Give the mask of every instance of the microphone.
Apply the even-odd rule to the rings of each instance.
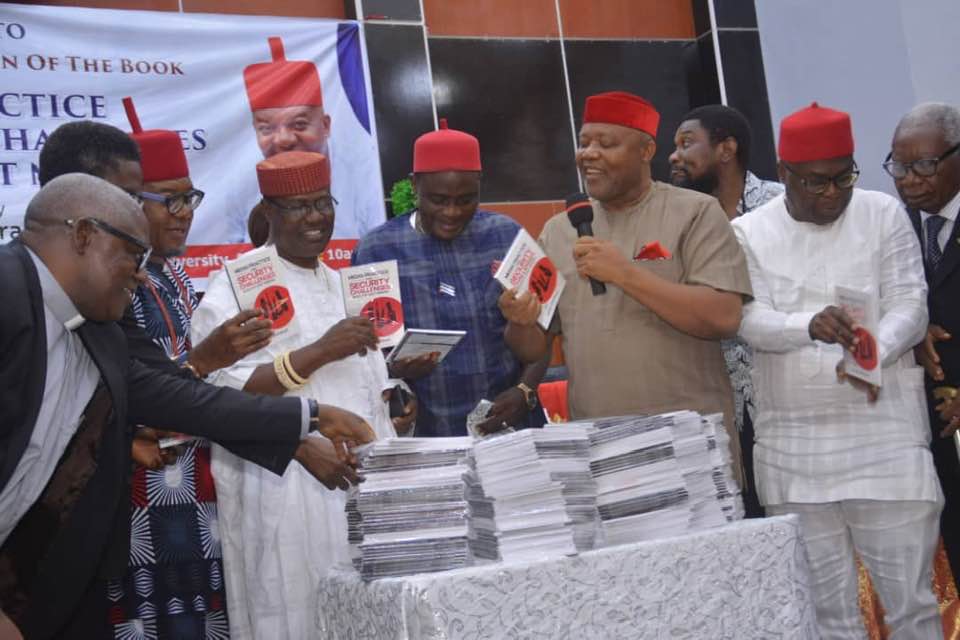
[[[577,229],[578,237],[593,236],[592,223],[594,216],[593,209],[588,196],[584,193],[576,193],[566,197],[566,213],[571,224]],[[606,293],[605,283],[598,281],[593,278],[589,278],[592,291],[594,296]]]

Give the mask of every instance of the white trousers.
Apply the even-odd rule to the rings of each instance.
[[[933,561],[939,530],[940,503],[916,501],[847,500],[833,503],[792,503],[766,506],[767,515],[798,514],[812,576],[812,588],[820,633],[823,640],[865,640],[867,636],[858,603],[858,578],[854,553],[858,554],[868,571],[886,614],[885,621],[891,631],[890,640],[942,640],[943,633],[936,600],[932,588]]]

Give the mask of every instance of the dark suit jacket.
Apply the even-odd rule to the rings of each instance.
[[[185,434],[209,437],[236,455],[268,469],[281,476],[292,459],[298,443],[284,442],[258,442],[228,441],[208,436],[208,425],[190,424],[181,426],[178,430]],[[119,323],[126,337],[130,356],[148,367],[174,376],[194,380],[193,374],[172,361],[166,354],[137,323],[129,307],[123,318]],[[170,426],[154,420],[146,420],[140,424],[163,429]]]
[[[936,466],[946,493],[954,487],[960,477],[960,468],[952,438],[941,438],[938,433],[945,426],[935,409],[936,402],[933,398],[932,391],[936,386],[945,385],[960,387],[960,224],[955,223],[950,237],[943,251],[943,255],[939,268],[933,274],[924,260],[928,294],[929,323],[941,326],[953,337],[949,340],[937,343],[936,347],[945,377],[944,382],[936,382],[927,375],[926,382],[933,440],[932,445]],[[907,211],[923,248],[922,217],[918,211]]]
[[[300,439],[301,409],[300,399],[254,396],[164,373],[129,357],[126,338],[117,324],[86,322],[78,331],[111,396],[114,410],[102,439],[97,468],[40,563],[32,591],[33,595],[24,630],[31,639],[70,635],[81,602],[89,597],[92,585],[107,574],[107,565],[122,571],[127,558],[130,482],[131,423],[157,423],[220,441],[284,444],[292,453]],[[42,294],[35,266],[23,245],[16,241],[0,247],[0,274],[6,305],[0,317],[0,446],[0,488],[6,486],[31,437],[40,408],[46,373],[46,339]]]

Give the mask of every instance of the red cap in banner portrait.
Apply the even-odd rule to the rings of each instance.
[[[851,156],[854,152],[854,145],[850,115],[844,112],[820,106],[814,101],[811,105],[785,117],[781,122],[778,152],[780,160],[793,163],[799,163]]]
[[[325,155],[313,152],[299,151],[288,151],[277,154],[258,163],[256,168],[261,195],[268,197],[283,197],[301,195],[318,191],[329,187],[331,182],[329,161]]]
[[[125,97],[122,101],[127,117],[132,129],[131,137],[139,147],[144,182],[153,182],[179,179],[189,176],[189,170],[180,135],[174,131],[157,129],[143,130],[131,97]]]
[[[414,143],[413,173],[429,173],[447,171],[482,171],[479,142],[477,138],[465,132],[448,128],[446,118],[440,118],[439,129],[422,135]]]
[[[590,96],[586,100],[583,118],[583,123],[602,123],[619,125],[639,130],[644,132],[655,138],[658,130],[660,115],[654,106],[644,98],[627,92],[619,91],[613,91]]]
[[[262,109],[309,105],[310,106],[323,106],[320,79],[315,64],[310,61],[286,61],[282,40],[278,37],[269,37],[268,41],[273,61],[253,64],[246,67],[243,74],[251,110],[256,111]]]

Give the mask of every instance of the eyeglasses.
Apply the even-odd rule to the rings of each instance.
[[[908,172],[912,170],[915,175],[919,177],[930,177],[936,174],[939,163],[960,149],[960,143],[958,143],[936,158],[926,158],[920,159],[910,162],[902,162],[892,159],[892,150],[888,155],[886,159],[882,165],[885,171],[892,177],[897,180],[905,178]]]
[[[138,272],[146,268],[152,253],[152,248],[133,236],[111,225],[96,218],[90,217],[75,219],[68,219],[64,221],[67,226],[72,228],[78,224],[83,222],[87,222],[99,229],[107,233],[136,246],[139,251],[134,255]]]
[[[836,186],[838,190],[846,190],[852,188],[859,178],[860,171],[855,162],[851,169],[847,170],[840,174],[832,177],[816,176],[803,176],[797,172],[786,163],[781,163],[785,168],[799,178],[804,189],[808,193],[812,195],[821,195],[827,191],[831,183]]]
[[[185,208],[196,209],[201,203],[204,197],[205,193],[199,190],[193,189],[188,191],[167,196],[168,195],[159,194],[148,192],[141,192],[140,196],[144,199],[156,202],[163,203],[171,215],[176,215]]]
[[[314,200],[304,200],[296,201],[296,204],[290,204],[284,203],[272,198],[265,198],[266,201],[285,214],[297,218],[307,215],[311,210],[315,210],[321,213],[330,214],[334,213],[334,206],[340,203],[332,196],[325,196]]]
[[[138,206],[142,206],[144,200],[140,193],[131,191],[123,191],[132,198],[138,205]]]

